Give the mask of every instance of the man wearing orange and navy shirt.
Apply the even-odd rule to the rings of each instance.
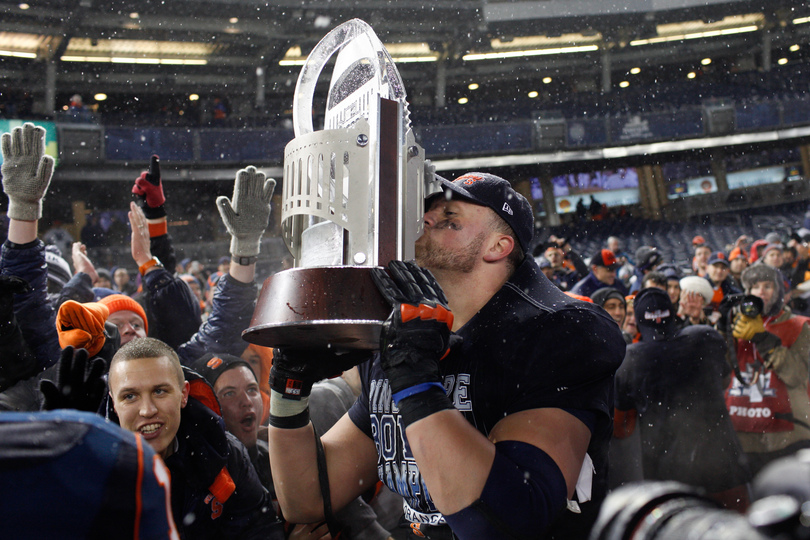
[[[720,252],[716,252],[711,255],[707,263],[705,279],[707,279],[713,288],[713,296],[707,307],[713,313],[718,313],[718,308],[723,299],[733,294],[738,294],[743,292],[735,286],[734,279],[730,277],[730,264],[724,253]],[[714,323],[717,319],[713,320],[710,314],[710,320]]]
[[[616,278],[616,273],[619,265],[613,252],[607,249],[602,249],[590,258],[590,273],[576,284],[571,290],[572,293],[589,297],[598,290],[605,287],[612,287],[618,290],[621,294],[626,296],[628,292],[624,284]]]

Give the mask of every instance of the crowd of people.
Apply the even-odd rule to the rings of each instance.
[[[12,517],[0,525],[3,537],[58,537],[367,539],[412,538],[586,538],[610,489],[637,480],[675,480],[700,487],[725,507],[743,512],[749,504],[749,480],[771,461],[810,445],[809,375],[810,335],[804,291],[810,290],[809,236],[773,234],[759,242],[742,236],[734,246],[709,246],[698,236],[690,269],[668,263],[652,245],[627,254],[616,237],[585,259],[565,239],[552,236],[537,245],[532,206],[502,178],[478,171],[440,182],[443,190],[426,200],[423,235],[416,241],[415,262],[394,261],[371,272],[375,285],[392,312],[382,325],[379,350],[264,348],[243,341],[258,297],[254,270],[269,219],[275,182],[251,166],[237,172],[232,195],[215,201],[232,243],[215,270],[177,259],[167,227],[167,202],[157,156],[133,184],[129,214],[131,259],[110,270],[94,265],[83,242],[73,242],[68,258],[40,238],[38,224],[53,171],[53,160],[44,154],[44,130],[27,123],[2,136],[2,186],[8,201],[9,230],[0,254],[0,486],[9,488],[34,478],[38,495],[12,501]],[[36,497],[50,505],[47,517],[28,507]],[[139,268],[134,279],[124,268]]]
[[[744,511],[749,503],[747,483],[769,463],[810,446],[810,402],[808,398],[808,367],[810,363],[810,314],[806,294],[810,289],[810,231],[799,227],[789,233],[774,231],[757,240],[742,234],[733,245],[711,246],[699,235],[692,239],[694,258],[686,268],[666,261],[653,245],[641,246],[633,255],[623,252],[621,239],[611,236],[604,247],[589,257],[587,266],[567,240],[552,236],[533,250],[538,267],[562,290],[603,307],[619,326],[628,345],[624,361],[616,374],[615,429],[611,452],[611,487],[638,480],[674,480],[701,487],[725,507]]]

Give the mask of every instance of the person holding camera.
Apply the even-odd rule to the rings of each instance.
[[[743,299],[731,324],[735,343],[731,360],[735,375],[726,393],[726,404],[743,449],[749,459],[751,470],[755,474],[773,460],[810,446],[810,401],[808,397],[808,372],[810,360],[810,319],[793,314],[784,302],[785,294],[784,280],[778,270],[764,264],[755,264],[741,273],[745,294],[761,299],[761,309],[758,301],[749,297]]]
[[[724,403],[724,392],[731,370],[724,360],[726,345],[718,332],[707,325],[692,325],[682,328],[677,319],[676,310],[666,291],[652,287],[643,289],[634,299],[634,307],[641,340],[627,347],[625,359],[615,376],[616,408],[614,419],[614,437],[620,440],[629,437],[637,430],[641,445],[641,472],[645,480],[674,480],[705,489],[709,496],[727,508],[744,511],[748,505],[747,484],[751,477],[743,462],[743,454]],[[622,443],[614,440],[613,445],[619,448]],[[620,470],[625,471],[626,464],[622,462]]]

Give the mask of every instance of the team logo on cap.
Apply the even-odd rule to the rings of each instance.
[[[653,320],[657,324],[661,324],[662,320],[670,316],[670,309],[662,309],[664,310],[659,309],[654,311],[649,312],[645,312],[644,315],[645,320]]]
[[[208,361],[206,365],[210,368],[212,369],[216,369],[222,365],[223,364],[223,360],[221,358],[217,357],[213,357]]]
[[[456,180],[460,182],[465,185],[470,185],[474,183],[483,179],[483,177],[475,175],[463,175]]]
[[[503,205],[503,206],[502,210],[510,215],[510,216],[513,215],[513,211],[506,201]]]

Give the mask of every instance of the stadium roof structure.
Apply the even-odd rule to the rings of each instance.
[[[810,43],[810,6],[799,0],[738,1],[718,0],[546,0],[524,1],[496,0],[173,0],[169,1],[27,0],[26,2],[0,0],[0,83],[8,89],[40,88],[50,76],[59,91],[91,94],[96,92],[195,93],[213,92],[252,95],[262,86],[272,98],[291,99],[299,67],[310,50],[332,27],[355,16],[369,22],[397,61],[411,96],[417,103],[430,104],[449,88],[568,77],[584,87],[609,88],[617,74],[636,68],[660,68],[710,58],[726,57],[729,69],[760,64],[771,49]]]

